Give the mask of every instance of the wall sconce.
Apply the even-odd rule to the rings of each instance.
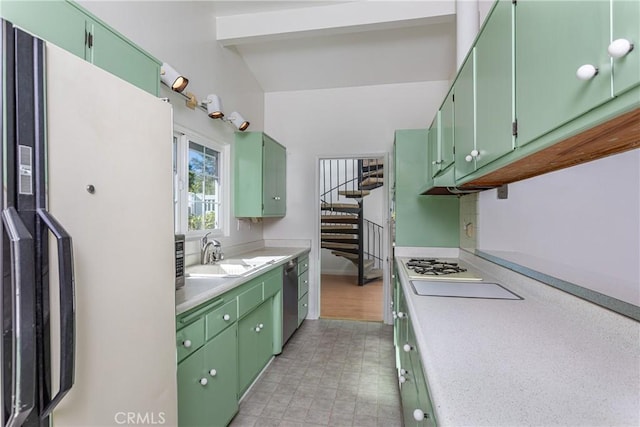
[[[221,119],[225,116],[222,110],[222,104],[221,100],[219,96],[215,94],[209,94],[206,99],[206,100],[202,102],[202,107],[206,106],[208,116],[214,119]]]
[[[181,93],[187,86],[189,82],[187,78],[183,76],[167,63],[163,63],[161,70],[161,81],[170,88],[174,91]]]
[[[236,112],[232,112],[229,117],[224,121],[228,121],[230,122],[240,131],[244,131],[249,127],[250,123],[244,119],[240,113]]]

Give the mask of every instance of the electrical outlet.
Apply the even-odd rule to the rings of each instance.
[[[497,198],[500,199],[508,199],[508,186],[509,185],[505,184],[497,188]]]

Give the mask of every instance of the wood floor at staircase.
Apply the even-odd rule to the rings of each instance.
[[[329,275],[323,274],[321,277],[321,318],[338,319],[373,321],[383,321],[382,304],[383,295],[382,288],[383,281],[381,279],[367,283],[365,286],[357,286],[357,277],[342,275]]]

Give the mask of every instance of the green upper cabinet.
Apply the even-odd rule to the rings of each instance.
[[[472,49],[462,66],[454,84],[454,134],[455,156],[455,174],[456,180],[467,175],[475,170],[476,151],[475,134],[475,65],[474,58],[475,50]]]
[[[61,0],[41,1],[9,1],[3,0],[0,4],[0,15],[17,26],[82,58],[134,85],[156,96],[159,94],[160,74],[160,62],[83,9],[75,3]]]
[[[118,34],[93,19],[87,19],[87,32],[92,35],[92,45],[87,51],[86,59],[97,66],[154,95],[158,95],[160,91],[159,85],[160,63]]]
[[[237,132],[234,150],[234,216],[239,217],[283,217],[286,213],[286,148],[262,132]]]
[[[513,90],[514,74],[513,57],[513,6],[511,0],[500,0],[496,4],[480,34],[475,47],[475,90],[476,112],[476,148],[479,153],[476,159],[476,167],[480,168],[512,151],[514,147],[515,140],[512,130],[512,125],[514,118],[513,105],[514,101]]]
[[[439,112],[440,116],[439,129],[439,156],[436,161],[438,166],[437,171],[434,169],[435,174],[448,168],[454,161],[454,95],[453,90],[451,90],[444,101]]]
[[[620,58],[613,58],[613,81],[614,95],[618,95],[623,92],[636,85],[640,82],[640,2],[637,0],[612,0],[612,40],[625,39],[629,41],[635,46],[632,51]]]
[[[439,131],[438,127],[439,119],[439,113],[437,113],[428,131],[427,148],[426,178],[426,187],[429,188],[433,186],[433,177],[439,169]]]
[[[0,16],[17,26],[41,38],[61,47],[77,56],[84,58],[86,45],[85,38],[86,15],[65,1],[12,1],[0,0]]]
[[[395,196],[395,243],[400,246],[458,247],[459,243],[458,221],[459,215],[459,201],[457,197],[430,196],[419,195],[426,181],[428,172],[428,131],[424,129],[408,129],[406,130],[396,130],[394,146]]]
[[[610,37],[610,0],[574,1],[550,1],[518,0],[515,10],[516,40],[516,112],[518,123],[517,145],[521,146],[554,129],[609,100],[611,96],[611,60],[607,53]],[[584,65],[592,65],[598,69],[598,74],[588,80],[577,79],[577,70]]]

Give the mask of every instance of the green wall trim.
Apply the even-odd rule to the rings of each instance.
[[[526,267],[516,263],[480,250],[475,250],[475,255],[501,266],[570,294],[577,297],[640,322],[640,307],[598,292]]]

